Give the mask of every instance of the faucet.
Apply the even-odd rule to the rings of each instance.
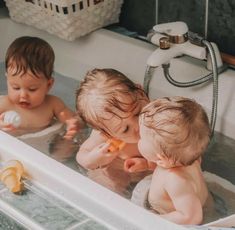
[[[193,44],[189,41],[188,36],[188,27],[186,23],[179,21],[176,22],[166,23],[155,25],[153,28],[154,32],[150,36],[150,41],[158,46],[159,46],[150,56],[147,61],[147,65],[153,67],[157,67],[167,63],[173,58],[184,54],[200,59],[206,59],[206,55],[207,53],[205,47],[201,47]]]
[[[212,108],[211,121],[212,137],[214,131],[216,119],[218,98],[218,74],[221,73],[227,69],[227,65],[223,64],[218,48],[215,43],[211,43],[206,40],[195,33],[189,32],[188,28],[186,23],[179,21],[176,22],[166,23],[156,25],[153,27],[153,31],[149,34],[147,36],[152,43],[157,45],[158,47],[149,57],[147,60],[147,66],[144,78],[144,82],[143,86],[147,96],[149,92],[149,86],[151,79],[153,75],[153,70],[157,67],[162,66],[164,71],[164,75],[167,80],[172,84],[178,87],[189,87],[201,84],[213,79],[213,95]],[[207,60],[207,69],[213,71],[209,75],[203,76],[196,80],[189,82],[180,82],[176,81],[171,77],[169,73],[170,61],[173,58],[183,55],[183,54],[199,59],[203,60]]]

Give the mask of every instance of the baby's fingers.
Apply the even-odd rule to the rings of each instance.
[[[17,129],[11,124],[7,124],[9,125],[5,125],[0,129],[6,132],[11,131]]]
[[[100,145],[99,148],[99,152],[105,157],[114,159],[112,158],[116,158],[116,156],[117,156],[119,152],[117,151],[111,152],[109,151],[110,143],[104,143]]]
[[[98,146],[99,150],[99,152],[103,153],[103,154],[107,153],[108,155],[108,149],[110,144],[108,143],[102,143],[102,144]]]
[[[69,140],[73,139],[77,132],[75,131],[68,131],[70,132],[66,132],[66,133],[63,137],[64,139]]]

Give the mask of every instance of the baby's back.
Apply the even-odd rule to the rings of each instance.
[[[169,187],[173,188],[175,187],[179,192],[181,189],[182,193],[186,191],[194,194],[198,197],[200,201],[202,206],[205,204],[208,196],[208,192],[206,184],[204,180],[199,161],[195,161],[192,165],[185,167],[184,166],[171,169],[164,169],[159,167],[158,166],[154,172],[150,188],[148,199],[150,204],[153,209],[157,211],[161,214],[168,213],[174,211],[175,209],[172,199],[175,199],[169,195],[172,191],[167,191]]]

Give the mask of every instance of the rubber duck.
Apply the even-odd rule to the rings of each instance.
[[[107,143],[111,144],[110,145],[108,149],[109,152],[119,151],[123,149],[126,143],[120,140],[113,138],[110,139],[109,140],[108,138]]]
[[[11,192],[16,193],[21,192],[23,189],[23,184],[21,180],[24,172],[24,168],[22,164],[22,163],[17,160],[10,160],[6,162],[5,162],[3,167],[1,168],[0,175],[0,179],[2,182]]]

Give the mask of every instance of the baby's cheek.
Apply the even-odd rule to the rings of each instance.
[[[138,144],[138,148],[141,155],[144,156],[145,154],[144,155],[145,150],[144,149],[141,141],[139,141]]]
[[[10,90],[8,94],[10,100],[14,102],[16,102],[19,97],[19,93],[15,92],[11,90]]]

